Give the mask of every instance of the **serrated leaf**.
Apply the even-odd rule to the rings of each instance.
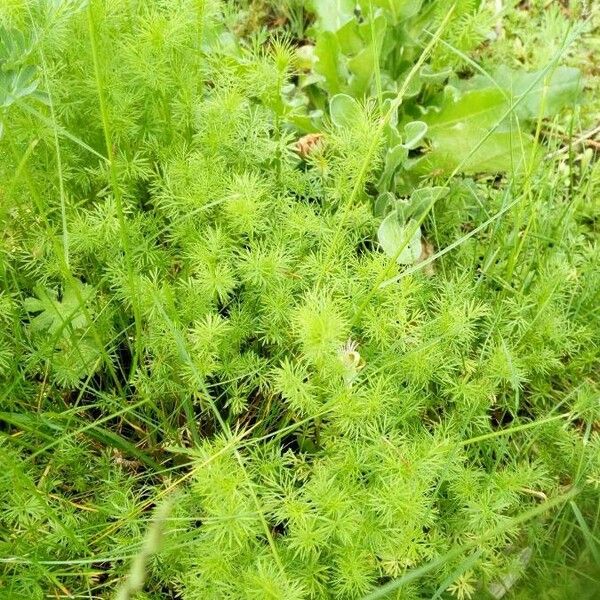
[[[337,94],[330,99],[330,115],[333,122],[337,127],[349,127],[362,118],[362,111],[360,106],[355,99],[345,94]]]
[[[23,32],[13,29],[9,29],[0,25],[0,108],[6,108],[22,98],[35,94],[39,84],[36,66],[26,64],[32,52],[33,46],[32,41]]]
[[[5,108],[13,104],[18,100],[34,93],[39,85],[39,81],[36,77],[36,68],[29,66],[15,70],[4,72],[0,71],[0,108]]]
[[[400,222],[399,215],[395,209],[383,220],[378,229],[378,240],[383,250],[390,258],[395,259],[398,264],[414,264],[418,259],[421,253],[421,230],[413,219],[404,224]]]
[[[79,329],[69,335],[62,335],[56,345],[53,357],[53,363],[54,376],[62,385],[69,386],[75,385],[81,378],[93,374],[99,366],[101,359],[101,352],[93,338]]]
[[[24,62],[28,57],[32,51],[32,41],[21,31],[0,25],[0,66],[3,71],[16,70],[23,66]]]
[[[48,331],[51,335],[63,331],[69,326],[73,330],[82,329],[88,326],[88,321],[84,314],[76,292],[72,287],[67,287],[59,301],[57,292],[37,285],[35,292],[37,297],[29,297],[24,300],[24,307],[27,312],[34,313],[40,313],[31,319],[30,324],[33,331]],[[92,296],[92,288],[79,282],[79,293],[84,303]]]

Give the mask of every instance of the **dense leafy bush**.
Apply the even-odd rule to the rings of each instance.
[[[445,2],[287,2],[283,8],[291,27],[275,36],[255,28],[265,14],[214,1],[39,1],[6,3],[0,10],[2,289],[0,300],[1,453],[0,598],[86,597],[207,598],[483,598],[592,597],[599,578],[598,520],[600,464],[598,381],[600,331],[597,223],[600,170],[587,153],[567,161],[561,149],[540,147],[541,130],[576,122],[580,72],[557,66],[563,52],[533,72],[482,69],[468,54],[486,40],[495,16],[480,2],[458,2],[449,13]],[[567,105],[572,114],[554,118]]]

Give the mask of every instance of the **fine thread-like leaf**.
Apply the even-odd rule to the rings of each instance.
[[[483,536],[469,543],[456,547],[442,556],[416,569],[411,570],[407,574],[384,585],[375,591],[364,596],[363,600],[374,600],[387,597],[394,591],[400,588],[407,583],[421,577],[432,570],[437,568],[469,551],[471,549],[478,546],[484,540],[499,534],[518,524],[523,523],[543,514],[550,509],[557,507],[567,502],[579,493],[579,489],[573,488],[565,493],[549,500],[540,505],[530,509],[513,518],[503,525],[495,528]]]
[[[137,368],[139,359],[141,354],[142,334],[141,314],[139,306],[136,281],[134,276],[128,230],[123,205],[120,187],[118,181],[109,120],[104,91],[104,83],[100,70],[98,47],[96,39],[95,26],[92,2],[87,7],[88,30],[92,54],[95,78],[103,128],[111,185],[116,206],[121,240],[124,251],[129,283],[134,296],[132,302],[136,332],[134,343],[135,351],[131,367],[130,375],[134,373]]]

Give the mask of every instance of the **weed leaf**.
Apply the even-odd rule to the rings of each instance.
[[[398,211],[394,210],[383,220],[378,229],[378,240],[385,253],[390,257],[395,259],[398,264],[414,264],[418,259],[421,253],[421,232],[420,227],[416,227],[416,221],[410,220],[405,224],[400,221]]]

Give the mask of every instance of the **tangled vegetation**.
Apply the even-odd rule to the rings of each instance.
[[[583,2],[487,2],[479,0],[254,0],[6,0],[0,14],[0,598],[239,599],[595,599],[600,590],[600,250],[600,170],[595,130],[600,110],[593,60],[598,19]]]

